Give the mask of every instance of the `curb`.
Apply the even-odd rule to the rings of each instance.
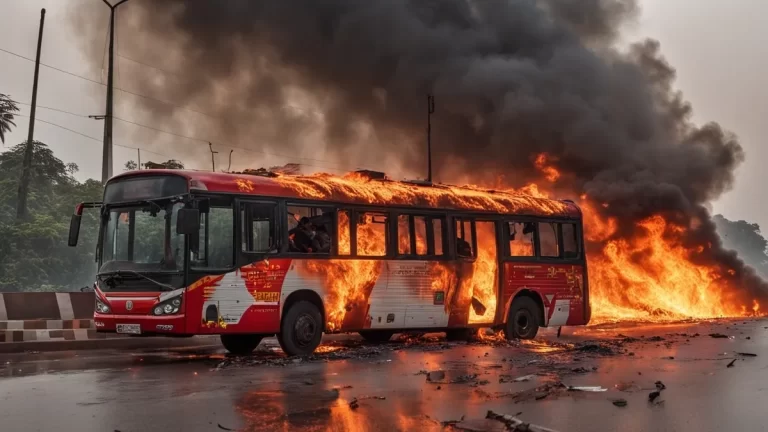
[[[221,347],[218,337],[204,336],[197,336],[185,338],[157,337],[141,337],[123,336],[125,337],[78,340],[55,340],[0,343],[0,354],[19,353],[34,351],[41,352],[79,350],[122,349],[160,349],[186,347]]]

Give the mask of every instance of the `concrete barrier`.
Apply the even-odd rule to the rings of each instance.
[[[22,293],[0,293],[0,343],[39,341],[67,341],[114,338],[123,338],[127,336],[97,333],[93,325],[92,319],[95,299],[94,292],[74,292],[56,293],[52,292],[36,293]]]
[[[92,320],[95,302],[94,292],[37,293],[15,292],[13,293],[0,293],[0,353],[15,353],[29,351],[56,351],[63,350],[160,348],[165,349],[188,347],[206,347],[219,346],[218,337],[208,336],[198,336],[190,338],[146,337],[134,337],[109,333],[97,333]]]

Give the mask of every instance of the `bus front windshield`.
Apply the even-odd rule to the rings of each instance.
[[[179,209],[184,205],[180,203],[175,203],[167,200],[145,201],[138,204],[108,206],[103,221],[103,238],[99,274],[121,270],[144,272],[178,272],[183,270],[184,244],[183,235],[176,233],[176,220]]]

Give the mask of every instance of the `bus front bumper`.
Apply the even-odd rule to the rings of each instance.
[[[135,315],[124,315],[104,314],[94,313],[94,325],[97,332],[116,333],[139,336],[140,335],[176,335],[185,333],[185,314],[161,316]]]

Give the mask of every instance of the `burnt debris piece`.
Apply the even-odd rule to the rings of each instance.
[[[480,300],[475,297],[472,297],[471,304],[474,311],[476,315],[483,316],[486,312],[486,307]]]
[[[535,432],[557,432],[555,430],[541,426],[525,422],[514,416],[506,414],[500,414],[489,410],[486,415],[486,418],[498,421],[503,423],[509,431],[517,431],[522,432],[526,431]]]

